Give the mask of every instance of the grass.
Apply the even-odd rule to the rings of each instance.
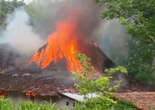
[[[118,101],[116,105],[114,107],[115,109],[113,110],[138,110],[138,109],[134,107],[132,103],[125,101]]]
[[[0,98],[0,110],[61,110],[55,106],[55,105],[51,103],[47,104],[39,104],[31,102],[25,102],[21,104],[17,107],[15,107],[11,101],[11,100],[4,98]],[[115,104],[111,110],[139,110],[135,108],[131,103],[123,101],[118,101],[117,104]],[[86,105],[84,105],[79,104],[75,106],[75,110],[88,110],[87,107],[83,107],[85,108],[82,107]],[[102,110],[99,108],[95,108],[95,110]]]
[[[18,108],[18,110],[60,110],[58,108],[53,105],[55,104],[38,104],[31,102],[25,102],[21,104]]]
[[[51,103],[49,104],[39,104],[35,103],[28,101],[30,102],[25,102],[21,104],[17,107],[14,106],[10,99],[2,98],[0,98],[0,110],[61,110],[56,107],[55,106],[55,105]]]
[[[99,106],[101,105],[96,105],[98,106],[94,105],[94,109],[91,109],[86,106],[88,105],[82,105],[81,107],[81,104],[77,103],[75,105],[75,109],[73,110],[139,110],[134,106],[132,106],[134,105],[129,102],[123,101],[118,101],[117,104],[113,105],[112,107],[108,109],[104,109],[101,107]],[[152,110],[151,108],[150,110]]]
[[[13,105],[12,102],[8,99],[4,98],[0,98],[0,110],[15,110]]]

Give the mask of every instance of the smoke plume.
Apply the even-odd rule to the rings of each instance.
[[[98,25],[99,23],[100,15],[99,17],[100,12],[99,8],[93,0],[61,0],[57,1],[49,0],[40,0],[32,2],[31,6],[29,9],[29,10],[34,13],[29,15],[32,16],[32,21],[35,28],[35,31],[41,35],[43,37],[41,38],[47,39],[48,35],[55,31],[57,25],[59,21],[63,21],[62,20],[67,18],[71,13],[74,13],[78,11],[80,15],[80,19],[78,23],[79,27],[78,31],[83,34],[83,39],[89,40],[91,39],[92,41],[93,37],[93,33]]]
[[[29,21],[29,17],[28,15],[23,8],[19,8],[21,9],[16,9],[12,15],[8,16],[7,23],[7,25],[6,29],[3,33],[3,35],[1,43],[6,43],[10,45],[12,47],[18,52],[21,54],[27,54],[25,55],[31,54],[37,50],[42,44],[43,43],[42,40],[41,40],[39,35],[33,32],[33,29],[31,25],[30,27]]]
[[[12,14],[8,16],[7,21],[6,30],[5,30],[1,33],[0,44],[0,51],[1,51],[0,55],[0,59],[3,66],[1,68],[7,73],[13,73],[16,71],[18,71],[22,73],[25,72],[39,72],[42,76],[51,75],[51,77],[54,77],[59,78],[66,81],[69,81],[73,79],[72,75],[67,72],[63,69],[59,70],[59,65],[60,67],[61,63],[58,65],[53,65],[43,71],[37,67],[38,66],[31,64],[31,66],[28,62],[32,55],[33,54],[44,45],[47,41],[48,35],[53,33],[54,32],[59,21],[61,21],[67,18],[70,14],[75,12],[79,12],[80,16],[79,15],[78,26],[77,31],[82,35],[82,39],[89,42],[93,40],[94,40],[94,32],[100,21],[99,20],[99,9],[97,5],[95,4],[93,0],[62,0],[58,1],[48,0],[39,0],[33,2],[24,8],[19,8],[15,10]],[[61,74],[58,73],[60,72]]]
[[[127,63],[129,55],[130,48],[129,48],[131,44],[133,45],[131,41],[130,35],[128,33],[126,28],[120,24],[119,20],[113,19],[115,20],[111,20],[101,23],[97,30],[96,34],[97,38],[97,43],[98,41],[99,46],[106,55],[117,65],[124,65],[124,67]]]
[[[12,57],[11,68],[16,67],[23,69],[30,69],[34,70],[33,66],[29,65],[27,62],[31,57],[34,52],[41,48],[47,41],[48,36],[54,32],[55,32],[58,22],[67,18],[70,13],[75,12],[79,12],[79,16],[78,27],[77,31],[82,35],[82,39],[88,42],[97,42],[102,51],[117,64],[123,58],[127,59],[128,53],[128,47],[126,43],[128,43],[128,36],[125,29],[120,25],[118,21],[110,21],[107,23],[100,19],[100,13],[101,9],[95,2],[95,0],[57,0],[59,1],[53,0],[36,0],[31,3],[25,8],[20,8],[15,10],[14,13],[8,16],[6,30],[2,34],[0,40],[0,44],[5,43],[11,46],[11,52],[19,54]],[[67,80],[70,75],[66,75],[68,73],[62,72],[64,75],[58,74],[53,77],[62,77]],[[49,69],[50,70],[46,70],[42,73],[51,73],[52,75],[51,69],[55,68],[54,66]],[[10,55],[5,55],[6,59],[10,61]],[[39,69],[35,67],[36,70]]]

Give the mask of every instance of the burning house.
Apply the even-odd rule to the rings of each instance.
[[[82,66],[77,58],[76,51],[83,53],[90,57],[93,65],[97,71],[103,74],[104,69],[114,66],[113,62],[106,56],[99,46],[96,39],[98,26],[101,21],[99,17],[100,10],[92,1],[88,0],[69,0],[59,3],[55,3],[51,2],[46,4],[40,4],[43,10],[39,13],[39,17],[36,13],[35,18],[31,18],[23,8],[17,9],[12,15],[8,17],[8,23],[6,29],[3,33],[3,43],[0,43],[0,89],[8,91],[8,94],[1,93],[2,95],[14,99],[14,97],[19,98],[19,103],[22,98],[24,100],[28,98],[36,101],[46,99],[49,101],[52,98],[57,104],[61,104],[72,106],[75,100],[70,97],[66,97],[63,93],[75,93],[76,91],[74,87],[75,80],[74,75],[72,75],[71,71],[76,71],[78,72],[82,70]]]

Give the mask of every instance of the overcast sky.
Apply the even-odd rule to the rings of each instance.
[[[31,2],[33,0],[25,0],[23,1],[27,4]],[[12,1],[10,0],[5,0],[8,1]],[[19,0],[17,1],[21,1],[23,0]]]
[[[31,2],[33,0],[25,0],[23,1],[27,4]]]
[[[27,4],[31,2],[32,1],[34,0],[25,0],[23,1]],[[54,2],[57,1],[64,1],[62,0],[50,0]],[[21,1],[23,0],[18,0]]]

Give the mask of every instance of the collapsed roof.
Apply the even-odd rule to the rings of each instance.
[[[7,48],[6,49],[7,45],[1,45],[0,48],[0,89],[4,89],[9,91],[32,92],[36,93],[40,95],[55,95],[60,92],[71,92],[71,93],[76,91],[73,86],[76,81],[73,75],[65,69],[60,67],[63,65],[55,64],[51,64],[51,66],[44,70],[42,70],[38,67],[35,65],[30,65],[26,62],[27,58],[27,56],[22,56],[13,51],[13,49]],[[94,45],[90,45],[89,48],[92,48],[89,50],[91,50],[89,54],[91,58],[94,65],[98,70],[104,72],[102,71],[106,68],[114,66],[113,65],[112,61],[107,58],[104,54],[98,47]]]

